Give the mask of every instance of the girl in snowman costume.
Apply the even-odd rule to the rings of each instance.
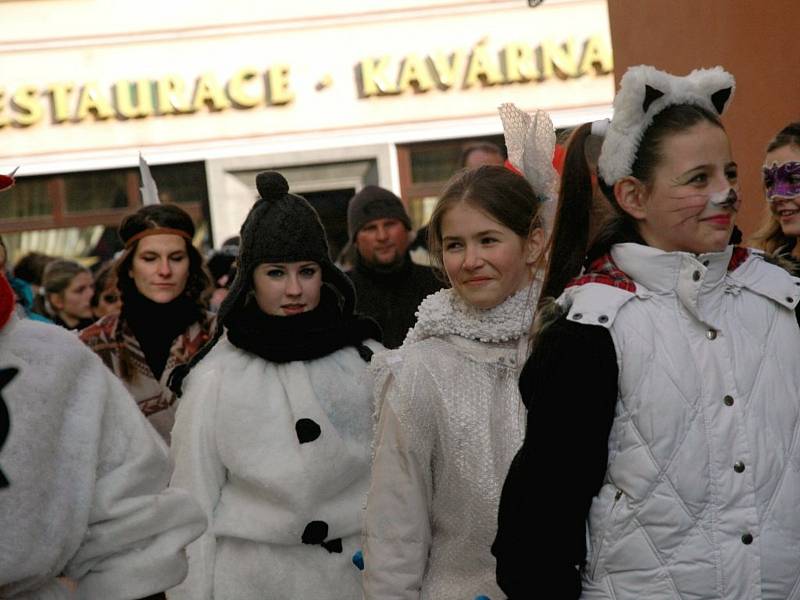
[[[277,172],[263,172],[256,177],[259,197],[242,227],[237,276],[219,312],[215,337],[193,360],[171,439],[176,468],[170,485],[189,490],[205,509],[210,525],[208,532],[189,547],[189,575],[184,583],[167,594],[170,599],[203,600],[294,600],[302,598],[340,600],[360,597],[361,575],[351,560],[358,547],[369,474],[369,450],[372,439],[372,384],[367,369],[373,351],[381,350],[379,329],[374,321],[354,315],[355,294],[347,277],[330,260],[324,231],[315,210],[302,198],[289,193],[287,181]],[[179,370],[172,385],[179,390],[187,369]]]

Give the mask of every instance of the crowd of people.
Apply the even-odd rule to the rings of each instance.
[[[173,204],[148,204],[125,218],[118,229],[124,250],[92,271],[73,261],[32,253],[11,265],[0,246],[0,590],[0,598],[41,599],[307,600],[517,600],[548,597],[600,600],[794,598],[800,589],[800,372],[793,353],[800,345],[800,122],[786,125],[767,146],[762,169],[766,219],[752,239],[744,241],[734,222],[741,204],[737,164],[721,118],[734,98],[735,78],[720,67],[678,76],[640,65],[623,75],[611,119],[580,125],[560,149],[549,117],[502,107],[508,157],[487,142],[466,146],[461,166],[441,192],[424,234],[429,266],[412,261],[413,226],[400,197],[377,185],[360,189],[347,206],[349,269],[332,259],[320,216],[276,171],[257,175],[258,196],[239,232],[207,261],[195,246],[192,217]]]

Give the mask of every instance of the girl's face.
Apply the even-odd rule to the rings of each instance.
[[[109,314],[115,314],[120,312],[122,305],[121,295],[116,285],[116,278],[110,276],[107,280],[107,284],[100,294],[97,307],[94,308],[94,316],[99,319]]]
[[[703,121],[682,132],[668,136],[662,142],[660,163],[654,171],[653,180],[649,187],[634,178],[626,178],[614,185],[618,200],[623,208],[637,220],[641,237],[651,246],[668,252],[681,251],[697,254],[722,251],[726,248],[733,229],[735,217],[740,205],[736,164],[732,159],[730,145],[726,132],[713,124]]]
[[[170,234],[155,234],[143,238],[138,241],[129,273],[140,293],[153,302],[165,304],[174,300],[182,294],[188,281],[190,266],[186,240],[178,235]]]
[[[536,230],[527,241],[512,230],[496,221],[486,213],[464,202],[460,202],[452,207],[443,215],[441,225],[443,265],[453,288],[466,302],[478,308],[487,309],[496,306],[531,282],[533,267],[541,252],[543,245],[541,230]]]
[[[92,318],[91,298],[94,292],[94,288],[92,275],[87,272],[81,272],[75,276],[65,290],[58,294],[51,294],[50,302],[64,322],[71,326],[75,324],[82,319]]]
[[[779,224],[783,233],[788,236],[795,237],[800,236],[800,147],[793,145],[787,145],[767,153],[764,166],[764,177],[765,191],[771,212]]]
[[[311,261],[284,263],[262,263],[255,268],[253,274],[253,283],[256,302],[261,310],[269,315],[278,316],[290,316],[313,310],[319,305],[322,283],[322,274],[320,264]]]

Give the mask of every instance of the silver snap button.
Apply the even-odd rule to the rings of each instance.
[[[700,277],[701,279],[701,274],[698,270],[694,271],[692,275],[692,279],[695,281],[699,281]]]
[[[725,395],[723,399],[723,403],[727,406],[731,407],[734,403],[734,400],[732,396],[728,395]]]
[[[750,545],[753,541],[753,536],[749,533],[743,534],[741,539],[743,544],[748,545]]]
[[[717,331],[713,329],[709,329],[706,333],[706,336],[708,340],[715,340],[717,336]]]
[[[573,319],[575,320],[579,320],[582,319],[583,316],[582,313],[576,313],[573,315]]]
[[[604,323],[608,322],[609,318],[607,315],[601,315],[597,318],[600,323]]]
[[[738,461],[734,464],[734,470],[736,473],[740,473],[744,472],[745,468],[744,462]]]

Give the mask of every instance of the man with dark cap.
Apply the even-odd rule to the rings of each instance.
[[[411,222],[400,199],[390,191],[377,186],[366,186],[352,198],[348,206],[348,231],[350,239],[356,250],[353,269],[347,272],[356,287],[358,312],[374,318],[383,329],[383,343],[388,348],[399,347],[415,321],[417,307],[424,298],[442,288],[443,284],[435,275],[431,268],[414,264],[408,255],[409,237]]]

